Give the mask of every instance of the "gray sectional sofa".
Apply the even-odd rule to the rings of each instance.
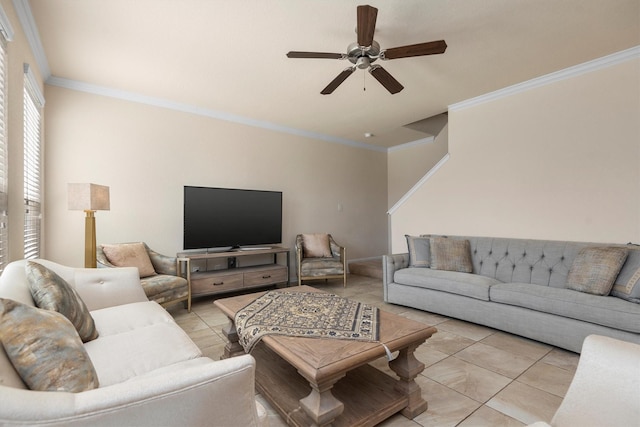
[[[410,253],[384,255],[383,260],[384,301],[391,303],[411,307],[483,325],[536,340],[579,353],[585,338],[591,334],[603,335],[640,344],[640,246],[630,245],[521,239],[461,236],[448,236],[450,240],[465,241],[470,264],[466,270],[455,264],[446,266],[433,250],[435,241],[443,242],[442,236],[407,236]],[[576,280],[589,283],[591,273],[598,274],[599,260],[587,255],[593,255],[593,248],[623,248],[625,255],[621,262],[620,270],[615,273],[611,290],[606,289],[599,296],[575,285]],[[434,260],[440,264],[434,269]],[[566,283],[569,276],[572,283]]]

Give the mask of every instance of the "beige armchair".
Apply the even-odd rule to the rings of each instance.
[[[297,234],[295,247],[296,251],[298,285],[300,286],[303,280],[338,279],[342,279],[344,288],[346,285],[346,248],[337,244],[330,234],[324,234],[317,233],[313,234]]]
[[[191,309],[191,288],[189,280],[178,275],[178,258],[163,255],[151,249],[143,242],[131,243],[103,244],[96,248],[97,268],[112,267],[137,267],[140,274],[140,282],[148,299],[158,303],[165,307],[178,302],[183,302],[189,313]],[[189,271],[188,264],[185,271]]]
[[[549,424],[541,421],[529,425],[531,427],[637,426],[640,421],[640,345],[603,336],[590,335],[584,341],[577,371],[561,404]]]

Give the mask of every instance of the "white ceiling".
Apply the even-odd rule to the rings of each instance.
[[[346,53],[347,44],[355,41],[356,7],[365,1],[330,0],[28,0],[53,78],[73,84],[80,82],[193,107],[256,125],[327,136],[332,139],[388,147],[421,139],[426,135],[402,126],[446,111],[449,105],[601,57],[640,45],[640,0],[372,0],[368,4],[379,8],[375,36],[382,49],[441,39],[447,40],[448,48],[444,54],[378,62],[406,88],[392,96],[369,73],[359,69],[331,95],[320,95],[320,91],[350,63],[346,61],[319,59],[288,59],[285,55],[289,50]],[[368,138],[363,135],[368,131],[376,136]]]

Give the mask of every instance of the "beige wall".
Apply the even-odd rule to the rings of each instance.
[[[388,170],[388,207],[390,208],[396,203],[439,161],[447,154],[448,126],[445,126],[440,133],[431,142],[405,148],[401,147],[389,151],[387,160]]]
[[[405,234],[433,233],[607,242],[640,242],[640,59],[629,61],[553,83],[490,102],[453,111],[449,114],[449,161],[390,217],[392,252],[406,252]]]
[[[292,246],[298,232],[331,232],[338,242],[346,246],[349,259],[369,257],[385,253],[387,248],[386,217],[387,189],[386,153],[309,139],[161,108],[47,85],[45,94],[47,101],[47,170],[46,177],[47,206],[47,234],[46,257],[71,266],[83,266],[84,212],[67,210],[66,187],[69,182],[89,182],[110,186],[111,210],[96,213],[98,243],[132,241],[145,241],[153,248],[168,255],[182,250],[182,205],[184,185],[212,186],[283,191],[283,244]]]

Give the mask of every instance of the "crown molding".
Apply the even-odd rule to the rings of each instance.
[[[82,92],[158,107],[216,119],[288,134],[359,148],[382,152],[386,152],[386,147],[380,147],[360,142],[284,126],[269,122],[227,113],[186,104],[179,103],[164,99],[87,83],[52,76],[47,79],[46,84]]]
[[[532,89],[544,86],[559,81],[567,79],[622,63],[633,59],[640,58],[640,46],[636,46],[631,48],[568,68],[501,89],[496,91],[460,102],[449,106],[449,111],[456,111],[496,100],[517,94]]]
[[[51,73],[35,22],[30,7],[28,0],[13,0],[13,4],[17,15],[26,37],[37,63],[41,75],[44,82],[50,77]]]

